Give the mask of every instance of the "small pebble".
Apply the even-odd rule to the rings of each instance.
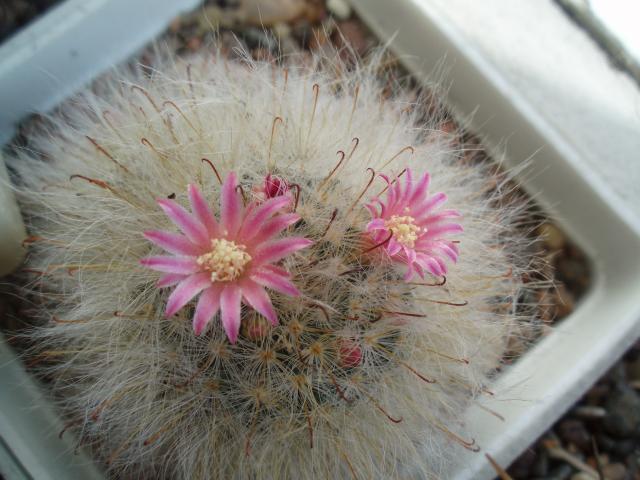
[[[531,469],[531,474],[535,476],[546,477],[548,473],[550,463],[548,454],[546,450],[539,450],[538,453],[537,458]],[[514,477],[517,478],[525,478],[523,477]]]
[[[573,468],[567,464],[561,464],[550,471],[547,476],[545,480],[564,480],[569,479],[573,472]]]
[[[537,458],[537,453],[532,449],[526,449],[512,464],[508,470],[509,475],[516,479],[527,478],[529,473],[535,465]]]
[[[563,441],[576,447],[581,450],[587,450],[591,444],[591,437],[584,424],[582,421],[575,419],[568,419],[561,421],[556,430]]]
[[[609,398],[606,402],[605,407],[608,412],[607,416],[603,420],[603,427],[610,435],[616,438],[629,438],[637,434],[640,429],[640,397],[636,391],[626,385],[620,384],[612,392]]]
[[[572,475],[571,474],[570,480],[596,480],[593,476],[584,472],[579,472]]]
[[[621,463],[611,463],[611,464],[604,466],[602,470],[604,477],[608,480],[625,480],[627,476],[627,469],[625,465]]]
[[[350,17],[352,12],[351,7],[345,0],[327,0],[327,8],[334,16],[340,20],[346,20]]]
[[[543,240],[548,248],[552,250],[558,250],[564,247],[566,242],[566,238],[562,231],[558,227],[553,224],[549,223],[542,223],[537,229],[537,233]]]
[[[243,0],[240,4],[240,8],[238,12],[238,19],[250,24],[257,26],[270,26],[279,23],[284,23],[289,22],[304,15],[307,10],[307,3],[303,0]]]
[[[334,35],[334,41],[339,49],[344,46],[347,46],[360,56],[364,55],[370,46],[370,39],[366,34],[364,27],[361,23],[354,20],[346,20],[348,21],[339,22],[337,35]]]
[[[572,410],[572,414],[579,417],[587,419],[597,419],[605,417],[607,413],[605,409],[597,406],[592,406],[585,405],[581,406],[577,406]]]

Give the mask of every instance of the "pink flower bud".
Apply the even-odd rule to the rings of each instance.
[[[289,183],[285,180],[279,177],[274,175],[269,174],[265,177],[264,186],[264,194],[267,199],[272,198],[278,196],[284,195],[289,192],[290,188]]]
[[[344,368],[352,368],[358,366],[362,361],[362,349],[357,341],[353,339],[340,339],[338,347],[339,365]]]

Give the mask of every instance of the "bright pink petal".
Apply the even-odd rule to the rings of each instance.
[[[375,218],[368,223],[366,227],[366,230],[370,232],[371,231],[375,230],[386,229],[384,220],[380,218]]]
[[[183,257],[161,256],[152,256],[140,260],[140,264],[153,270],[170,273],[183,274],[192,274],[197,272],[201,269],[194,257]]]
[[[208,273],[199,273],[188,277],[184,280],[180,282],[176,288],[169,297],[165,313],[166,317],[171,317],[206,287],[211,285],[210,274]]]
[[[197,220],[185,209],[172,200],[164,199],[159,199],[158,203],[166,214],[192,242],[202,246],[207,245],[209,237],[204,226]]]
[[[411,196],[408,200],[408,203],[411,204],[418,202],[422,199],[426,198],[430,181],[430,175],[426,172],[415,187]]]
[[[226,231],[227,237],[235,237],[242,220],[244,209],[241,202],[240,195],[236,190],[237,184],[237,178],[235,173],[231,172],[224,181],[221,194],[221,217],[222,229]]]
[[[447,198],[446,194],[440,192],[435,194],[420,205],[413,211],[413,215],[417,220],[421,219],[432,211],[436,209],[440,206],[446,202]]]
[[[393,256],[399,253],[402,249],[402,248],[401,244],[397,242],[394,238],[391,238],[387,244],[386,250],[390,256]]]
[[[409,199],[412,194],[414,186],[413,181],[412,170],[409,168],[407,168],[404,176],[405,178],[405,187],[402,193],[402,201],[405,202]]]
[[[406,282],[410,281],[414,275],[415,271],[414,270],[413,263],[409,263],[408,262],[406,271],[402,279]]]
[[[258,248],[254,256],[254,261],[258,264],[275,262],[298,250],[308,247],[313,243],[311,240],[301,237],[286,237],[266,244]]]
[[[158,281],[156,285],[159,288],[164,288],[175,285],[186,278],[187,278],[187,275],[169,273],[162,276]]]
[[[226,333],[229,340],[232,344],[236,343],[240,327],[241,317],[241,290],[237,285],[229,284],[222,290],[220,298],[221,316],[221,320]]]
[[[463,228],[460,224],[452,223],[448,223],[441,225],[437,225],[434,227],[428,229],[425,235],[428,238],[434,238],[438,236],[447,234],[463,232]]]
[[[438,247],[439,250],[443,253],[455,263],[457,260],[458,255],[457,252],[444,242],[441,242]]]
[[[193,319],[193,327],[195,335],[200,335],[202,332],[218,311],[220,307],[220,298],[222,288],[218,285],[212,285],[212,286],[204,290],[198,301]]]
[[[277,325],[277,316],[272,304],[269,296],[262,286],[252,281],[243,282],[242,289],[242,295],[250,306],[270,321],[272,325]]]
[[[264,202],[249,215],[245,219],[239,234],[240,237],[253,237],[264,223],[266,221],[279,210],[284,208],[289,205],[291,199],[289,195],[273,197]]]
[[[196,256],[200,254],[202,249],[197,247],[184,236],[180,234],[162,231],[147,231],[143,233],[145,238],[168,252],[178,255],[185,255]]]
[[[287,295],[294,296],[299,296],[300,292],[291,281],[281,275],[265,270],[260,270],[250,274],[250,279],[261,285]]]
[[[254,237],[247,239],[247,245],[258,245],[274,237],[291,225],[297,222],[301,217],[293,212],[288,214],[284,214],[278,215],[266,221],[261,227]]]
[[[192,210],[198,221],[204,225],[211,237],[219,236],[219,229],[218,224],[210,208],[198,188],[194,184],[189,184],[188,189],[188,194]]]

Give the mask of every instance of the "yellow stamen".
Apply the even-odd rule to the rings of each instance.
[[[393,215],[390,219],[385,222],[385,227],[391,231],[396,241],[407,247],[412,248],[415,246],[415,242],[422,231],[426,231],[426,228],[422,229],[417,225],[415,223],[415,219],[410,216],[401,216]]]
[[[251,256],[245,251],[246,247],[229,240],[223,239],[212,239],[211,244],[212,250],[209,252],[198,257],[196,261],[201,266],[207,271],[211,272],[211,282],[219,281],[224,282],[236,280],[242,274],[247,263],[251,261]]]

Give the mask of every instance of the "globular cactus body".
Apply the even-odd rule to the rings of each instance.
[[[39,299],[42,325],[30,333],[41,369],[80,439],[116,477],[169,478],[396,478],[411,474],[438,478],[458,448],[475,449],[460,420],[467,405],[485,390],[489,377],[499,365],[517,319],[516,302],[522,290],[523,240],[513,229],[519,210],[496,203],[501,196],[500,181],[487,165],[465,163],[457,134],[442,130],[439,110],[401,93],[389,97],[376,75],[377,62],[336,73],[328,67],[227,61],[204,53],[186,60],[159,60],[151,74],[142,71],[113,73],[69,103],[11,164],[22,182],[21,201],[32,237],[27,268],[36,273],[28,287]],[[197,187],[217,219],[224,179],[237,174],[237,194],[246,204],[289,194],[288,212],[299,216],[281,235],[313,241],[278,262],[300,294],[295,297],[267,288],[278,322],[274,324],[244,302],[236,339],[216,316],[195,334],[192,325],[195,301],[166,318],[168,290],[156,288],[159,275],[139,262],[159,252],[142,234],[149,231],[178,232],[155,202],[166,197],[189,209],[188,184]],[[407,213],[371,225],[375,210],[364,208],[377,196],[383,199],[411,173],[431,173],[429,192],[446,192],[447,208],[463,215],[455,221],[465,229],[449,232],[446,276],[440,259],[415,276],[392,257],[391,240],[414,246],[421,231]]]

